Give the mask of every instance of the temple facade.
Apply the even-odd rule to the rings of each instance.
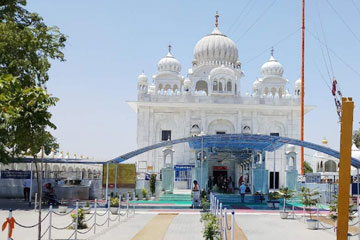
[[[238,133],[272,135],[300,139],[300,124],[301,112],[300,108],[301,80],[290,81],[285,77],[283,65],[275,58],[273,49],[268,59],[260,68],[259,77],[253,81],[253,90],[249,93],[244,93],[241,83],[245,77],[238,54],[238,48],[234,41],[220,31],[217,14],[215,26],[212,32],[201,39],[195,44],[191,66],[184,76],[180,61],[173,56],[170,45],[167,54],[157,63],[157,70],[150,81],[143,71],[138,77],[138,97],[136,101],[128,101],[129,105],[137,112],[137,146],[140,148],[164,141],[193,136]],[[252,192],[267,188],[278,188],[287,186],[287,171],[300,171],[300,160],[296,161],[296,154],[301,150],[293,146],[285,146],[274,152],[268,152],[260,153],[263,160],[260,166],[256,165],[254,160],[257,153],[248,149],[241,149],[229,151],[225,149],[205,149],[203,163],[201,163],[201,151],[192,148],[187,144],[177,144],[168,149],[159,149],[147,152],[137,157],[138,171],[152,171],[159,174],[162,169],[167,167],[174,168],[174,188],[189,188],[191,180],[202,178],[202,188],[206,187],[207,179],[222,176],[227,177],[231,176],[236,187],[240,178],[252,187],[258,180],[263,186],[258,189],[251,187]],[[262,169],[261,177],[255,178],[257,167]],[[305,114],[314,108],[311,106],[305,106]],[[201,166],[203,173],[199,175],[195,168]]]

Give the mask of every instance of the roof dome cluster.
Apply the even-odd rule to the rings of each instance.
[[[169,46],[169,51],[167,55],[161,59],[160,60],[158,63],[158,70],[159,72],[168,71],[178,73],[181,71],[181,65],[179,61],[175,58],[172,55],[170,51],[171,51],[171,46]]]
[[[261,70],[263,77],[268,76],[277,76],[282,77],[284,72],[284,69],[282,65],[271,55],[270,59],[262,65]]]
[[[147,84],[148,80],[148,78],[144,73],[143,71],[138,77],[138,83],[140,83]]]

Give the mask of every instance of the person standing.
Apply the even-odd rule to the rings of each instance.
[[[241,203],[244,203],[246,188],[246,186],[244,182],[242,182],[242,185],[240,187]]]
[[[231,175],[228,180],[228,187],[227,191],[228,193],[232,193],[233,191],[233,183]]]
[[[25,201],[29,201],[30,197],[29,194],[30,196],[30,190],[31,180],[29,179],[25,179],[23,184],[24,188],[24,199]]]

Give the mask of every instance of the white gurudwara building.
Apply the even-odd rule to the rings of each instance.
[[[284,66],[274,58],[273,49],[269,58],[260,68],[261,77],[254,79],[252,93],[245,93],[241,87],[245,77],[239,58],[238,48],[234,41],[219,30],[217,14],[215,26],[212,32],[201,39],[195,44],[191,66],[184,77],[181,63],[172,55],[170,46],[166,55],[158,61],[157,70],[150,81],[144,72],[138,76],[138,100],[127,102],[137,113],[137,146],[140,148],[164,141],[188,137],[202,133],[207,135],[240,133],[274,135],[300,139],[301,98],[301,80],[290,82],[284,75]],[[252,176],[256,167],[251,160],[255,153],[246,156],[239,154],[213,149],[206,149],[206,168],[203,175],[204,182],[202,187],[205,187],[208,177],[231,176],[237,188],[240,177],[251,186],[255,180]],[[300,151],[296,146],[285,146],[274,152],[263,153],[264,163],[262,167],[267,171],[265,187],[273,188],[273,172],[275,166],[275,188],[287,186],[286,179],[286,170],[295,170],[300,171],[300,161],[295,161],[296,153]],[[192,168],[198,166],[199,152],[195,149],[191,149],[189,144],[172,145],[173,165],[175,172],[174,188],[190,188]],[[147,168],[158,174],[165,166],[164,157],[166,149],[158,149],[141,154],[137,158],[138,171]],[[289,153],[293,153],[296,166],[291,166],[288,161]],[[305,106],[305,114],[314,108],[310,106]],[[287,90],[294,86],[293,91]]]

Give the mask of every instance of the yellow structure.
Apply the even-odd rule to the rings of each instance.
[[[352,140],[353,118],[354,103],[351,98],[342,98],[341,130],[340,153],[339,181],[338,208],[338,217],[337,240],[346,240],[348,231],[349,203],[349,197],[350,191],[349,187],[350,179],[351,153]]]

